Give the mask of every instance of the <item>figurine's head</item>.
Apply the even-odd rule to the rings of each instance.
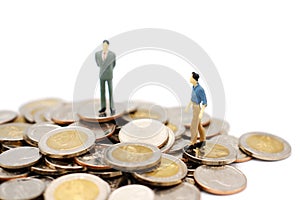
[[[108,40],[104,40],[103,43],[103,51],[108,51],[109,45],[109,41]]]
[[[198,74],[194,72],[192,72],[192,75],[190,79],[190,83],[193,83],[191,84],[196,85],[198,81],[199,77],[199,74]]]

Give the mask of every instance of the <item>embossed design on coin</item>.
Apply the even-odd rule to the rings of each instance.
[[[0,125],[0,141],[19,141],[23,140],[23,135],[27,128],[31,126],[31,125],[24,123],[12,123],[8,124]]]

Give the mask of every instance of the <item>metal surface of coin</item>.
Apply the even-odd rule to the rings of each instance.
[[[77,156],[81,155],[90,150],[93,146],[95,142],[95,134],[90,130],[83,127],[73,126],[71,127],[65,127],[56,129],[49,132],[42,136],[40,140],[38,145],[41,152],[43,154],[53,158],[68,158]]]
[[[116,127],[116,125],[110,122],[104,123],[91,123],[82,121],[78,121],[70,125],[71,126],[77,126],[84,127],[89,129],[93,132],[94,132],[96,139],[96,141],[100,141],[106,138],[111,136],[114,132]]]
[[[130,121],[138,119],[152,119],[157,120],[163,123],[165,123],[167,120],[167,114],[166,109],[156,104],[148,102],[133,102],[137,108],[136,111],[129,114],[123,116],[124,119],[128,121]]]
[[[56,98],[44,98],[46,99],[41,99],[32,101],[24,104],[19,108],[19,111],[21,115],[25,116],[26,120],[27,120],[32,123],[35,122],[34,119],[34,114],[40,110],[47,108],[52,107],[59,105],[63,103],[63,100]]]
[[[18,178],[20,179],[16,179],[5,182],[0,185],[0,199],[7,200],[12,200],[29,199],[33,199],[38,197],[41,196],[45,189],[45,185],[44,182],[38,179],[34,178]]]
[[[87,173],[95,175],[100,177],[103,178],[107,179],[114,178],[118,177],[123,175],[124,174],[120,171],[112,169],[108,170],[104,170],[94,171],[91,170],[87,171]]]
[[[93,149],[92,149],[87,153],[83,155],[76,157],[75,158],[75,162],[90,169],[97,169],[95,170],[104,169],[110,169],[111,167],[105,163],[104,158],[104,153],[107,148],[112,145],[105,145],[97,143],[96,143]]]
[[[224,165],[229,164],[235,161],[236,159],[236,151],[231,145],[225,144],[218,144],[213,142],[207,141],[206,144],[205,149],[203,150],[198,149],[199,153],[199,155],[197,155],[197,150],[194,149],[193,151],[188,150],[188,146],[184,147],[183,152],[184,150],[184,154],[190,161],[202,164],[209,165]]]
[[[235,148],[237,153],[237,157],[235,162],[244,162],[248,161],[252,159],[253,158],[244,153],[240,150],[238,145],[239,143],[239,139],[234,136],[228,135],[219,135],[214,137],[213,137],[208,140],[214,142],[218,143],[227,144],[228,144]]]
[[[187,145],[191,142],[190,141],[186,139],[180,138],[182,139],[175,140],[175,142],[171,149],[170,149],[169,153],[173,153],[177,151],[183,152],[182,151],[182,149]]]
[[[120,142],[140,142],[145,143],[152,144],[158,147],[162,147],[167,141],[168,137],[168,129],[164,124],[159,121],[150,119],[138,119],[130,122],[121,128],[120,132],[119,133],[119,138]]]
[[[67,171],[63,170],[53,169],[46,165],[45,161],[44,160],[40,162],[30,168],[32,172],[34,172],[36,174],[48,176],[53,176],[62,175],[67,173]]]
[[[55,123],[61,125],[68,125],[75,122],[76,121],[80,120],[79,119],[77,115],[73,110],[73,104],[71,103],[66,103],[68,104],[63,104],[55,109],[54,111],[53,109],[51,116],[51,120]]]
[[[143,143],[120,143],[114,145],[107,148],[105,152],[105,162],[111,166],[115,169],[127,172],[148,171],[152,170],[152,169],[157,167],[160,163],[161,157],[161,151],[155,146],[149,144]]]
[[[144,186],[145,185],[131,184],[133,185],[129,185],[121,187],[112,192],[109,197],[108,200],[122,200],[126,199],[135,200],[142,200],[140,199],[147,200],[154,200],[154,194],[153,190],[148,187]]]
[[[198,188],[190,183],[184,182],[176,186],[171,188],[165,189],[161,189],[155,190],[155,200],[174,200],[178,199],[199,200],[201,199],[201,194]]]
[[[122,116],[123,116],[126,111],[125,105],[122,103],[115,102],[115,111],[111,112],[110,109],[106,108],[108,109],[104,112],[103,113],[99,113],[100,105],[100,100],[96,100],[92,101],[92,100],[87,103],[82,105],[78,110],[78,115],[81,120],[89,122],[106,122],[111,121]]]
[[[47,188],[44,194],[44,200],[65,199],[89,199],[102,200],[106,200],[111,190],[109,184],[100,178],[94,175],[83,173],[72,173],[74,174],[65,175],[58,178],[53,181]]]
[[[205,127],[206,133],[206,137],[209,138],[210,138],[217,135],[223,134],[227,134],[230,128],[230,126],[228,122],[227,121],[215,118],[212,118],[209,125]]]
[[[34,175],[35,176],[30,176],[30,178],[35,178],[43,181],[46,187],[49,185],[50,185],[50,183],[54,180],[56,180],[52,177],[48,176]]]
[[[164,146],[163,145],[160,149],[162,153],[168,153],[174,144],[175,142],[175,136],[172,130],[171,129],[167,127],[168,133],[168,137],[167,141]]]
[[[45,122],[41,123],[38,123],[31,126],[27,128],[25,132],[24,133],[24,139],[25,141],[33,146],[38,146],[38,143],[41,137],[48,132],[55,129],[60,127],[60,126]]]
[[[35,123],[39,123],[48,122],[48,120],[44,117],[44,113],[49,109],[47,108],[43,108],[43,109],[36,111],[33,116],[33,119]]]
[[[272,161],[285,159],[286,158],[290,156],[291,152],[291,147],[289,143],[283,139],[279,137],[272,134],[261,132],[251,132],[242,135],[239,140],[239,147],[246,153],[255,158],[263,160],[268,160]]]
[[[245,189],[247,184],[247,180],[245,175],[239,170],[233,167],[228,165],[216,167],[203,165],[198,167],[195,171],[194,175],[195,181],[199,184],[202,189],[210,193],[215,194],[225,195],[237,193]]]
[[[23,135],[27,128],[32,125],[30,125],[25,123],[8,123],[10,124],[6,124],[0,125],[0,141],[19,141],[23,140]]]
[[[175,138],[176,140],[181,138],[184,133],[185,133],[186,129],[184,126],[180,126],[176,125],[178,123],[174,122],[168,122],[166,126],[170,128],[173,132],[175,136]]]
[[[74,161],[74,159],[60,159],[47,158],[46,156],[45,161],[46,165],[53,169],[63,170],[67,170],[68,172],[79,171],[84,171],[84,167],[80,165],[77,165]]]
[[[4,152],[0,154],[0,166],[7,169],[18,169],[28,167],[33,165],[38,162],[38,161],[41,157],[41,154],[39,153],[39,149],[35,147],[19,147]]]
[[[161,163],[158,168],[152,171],[144,173],[134,173],[134,177],[141,181],[151,185],[158,186],[170,186],[178,184],[183,181],[182,180],[187,174],[187,166],[179,159],[170,155],[166,154],[162,154]]]
[[[2,124],[10,122],[15,120],[18,116],[18,114],[16,112],[12,111],[5,110],[1,110],[0,113],[0,124]]]
[[[2,150],[4,151],[20,147],[24,146],[28,146],[28,145],[25,141],[21,140],[23,141],[15,141],[9,142],[5,141],[7,142],[2,142]]]
[[[5,181],[18,178],[23,178],[28,176],[29,172],[27,169],[23,170],[10,170],[4,169],[0,167],[0,181]]]

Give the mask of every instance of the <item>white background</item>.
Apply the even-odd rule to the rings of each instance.
[[[299,100],[298,87],[300,83],[299,74],[300,21],[299,2],[286,0],[278,1],[255,0],[249,1],[233,0],[209,1],[153,1],[55,1],[10,0],[0,2],[0,90],[1,94],[0,103],[0,109],[8,109],[17,110],[21,104],[33,99],[52,96],[59,97],[71,101],[76,78],[83,62],[90,53],[100,44],[103,39],[112,37],[126,31],[141,28],[162,28],[178,32],[188,37],[196,42],[204,49],[214,62],[222,79],[226,96],[226,118],[231,125],[231,134],[238,136],[246,132],[256,130],[269,132],[280,136],[289,141],[292,147],[292,156],[285,160],[276,162],[267,162],[253,161],[238,164],[237,167],[243,171],[248,179],[248,185],[245,191],[235,195],[225,196],[216,196],[202,192],[202,199],[295,199],[298,193],[296,185],[300,176],[296,161],[299,156]]]

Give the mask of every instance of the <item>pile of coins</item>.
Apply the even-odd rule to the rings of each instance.
[[[206,129],[207,139],[205,149],[189,149],[191,112],[184,112],[182,107],[166,108],[147,102],[116,103],[116,111],[111,114],[109,110],[104,113],[99,113],[99,100],[91,100],[82,102],[70,103],[57,98],[45,98],[26,103],[19,108],[19,113],[12,111],[0,111],[0,140],[1,144],[0,165],[0,199],[107,199],[111,200],[126,199],[139,199],[160,200],[176,198],[187,199],[201,199],[201,190],[209,193],[226,195],[237,193],[245,189],[247,184],[246,176],[239,170],[229,164],[249,161],[253,158],[263,160],[280,160],[289,157],[291,153],[291,148],[288,142],[277,136],[267,133],[257,132],[245,133],[239,138],[228,135],[229,125],[226,121],[214,118],[205,113],[201,122]]]

